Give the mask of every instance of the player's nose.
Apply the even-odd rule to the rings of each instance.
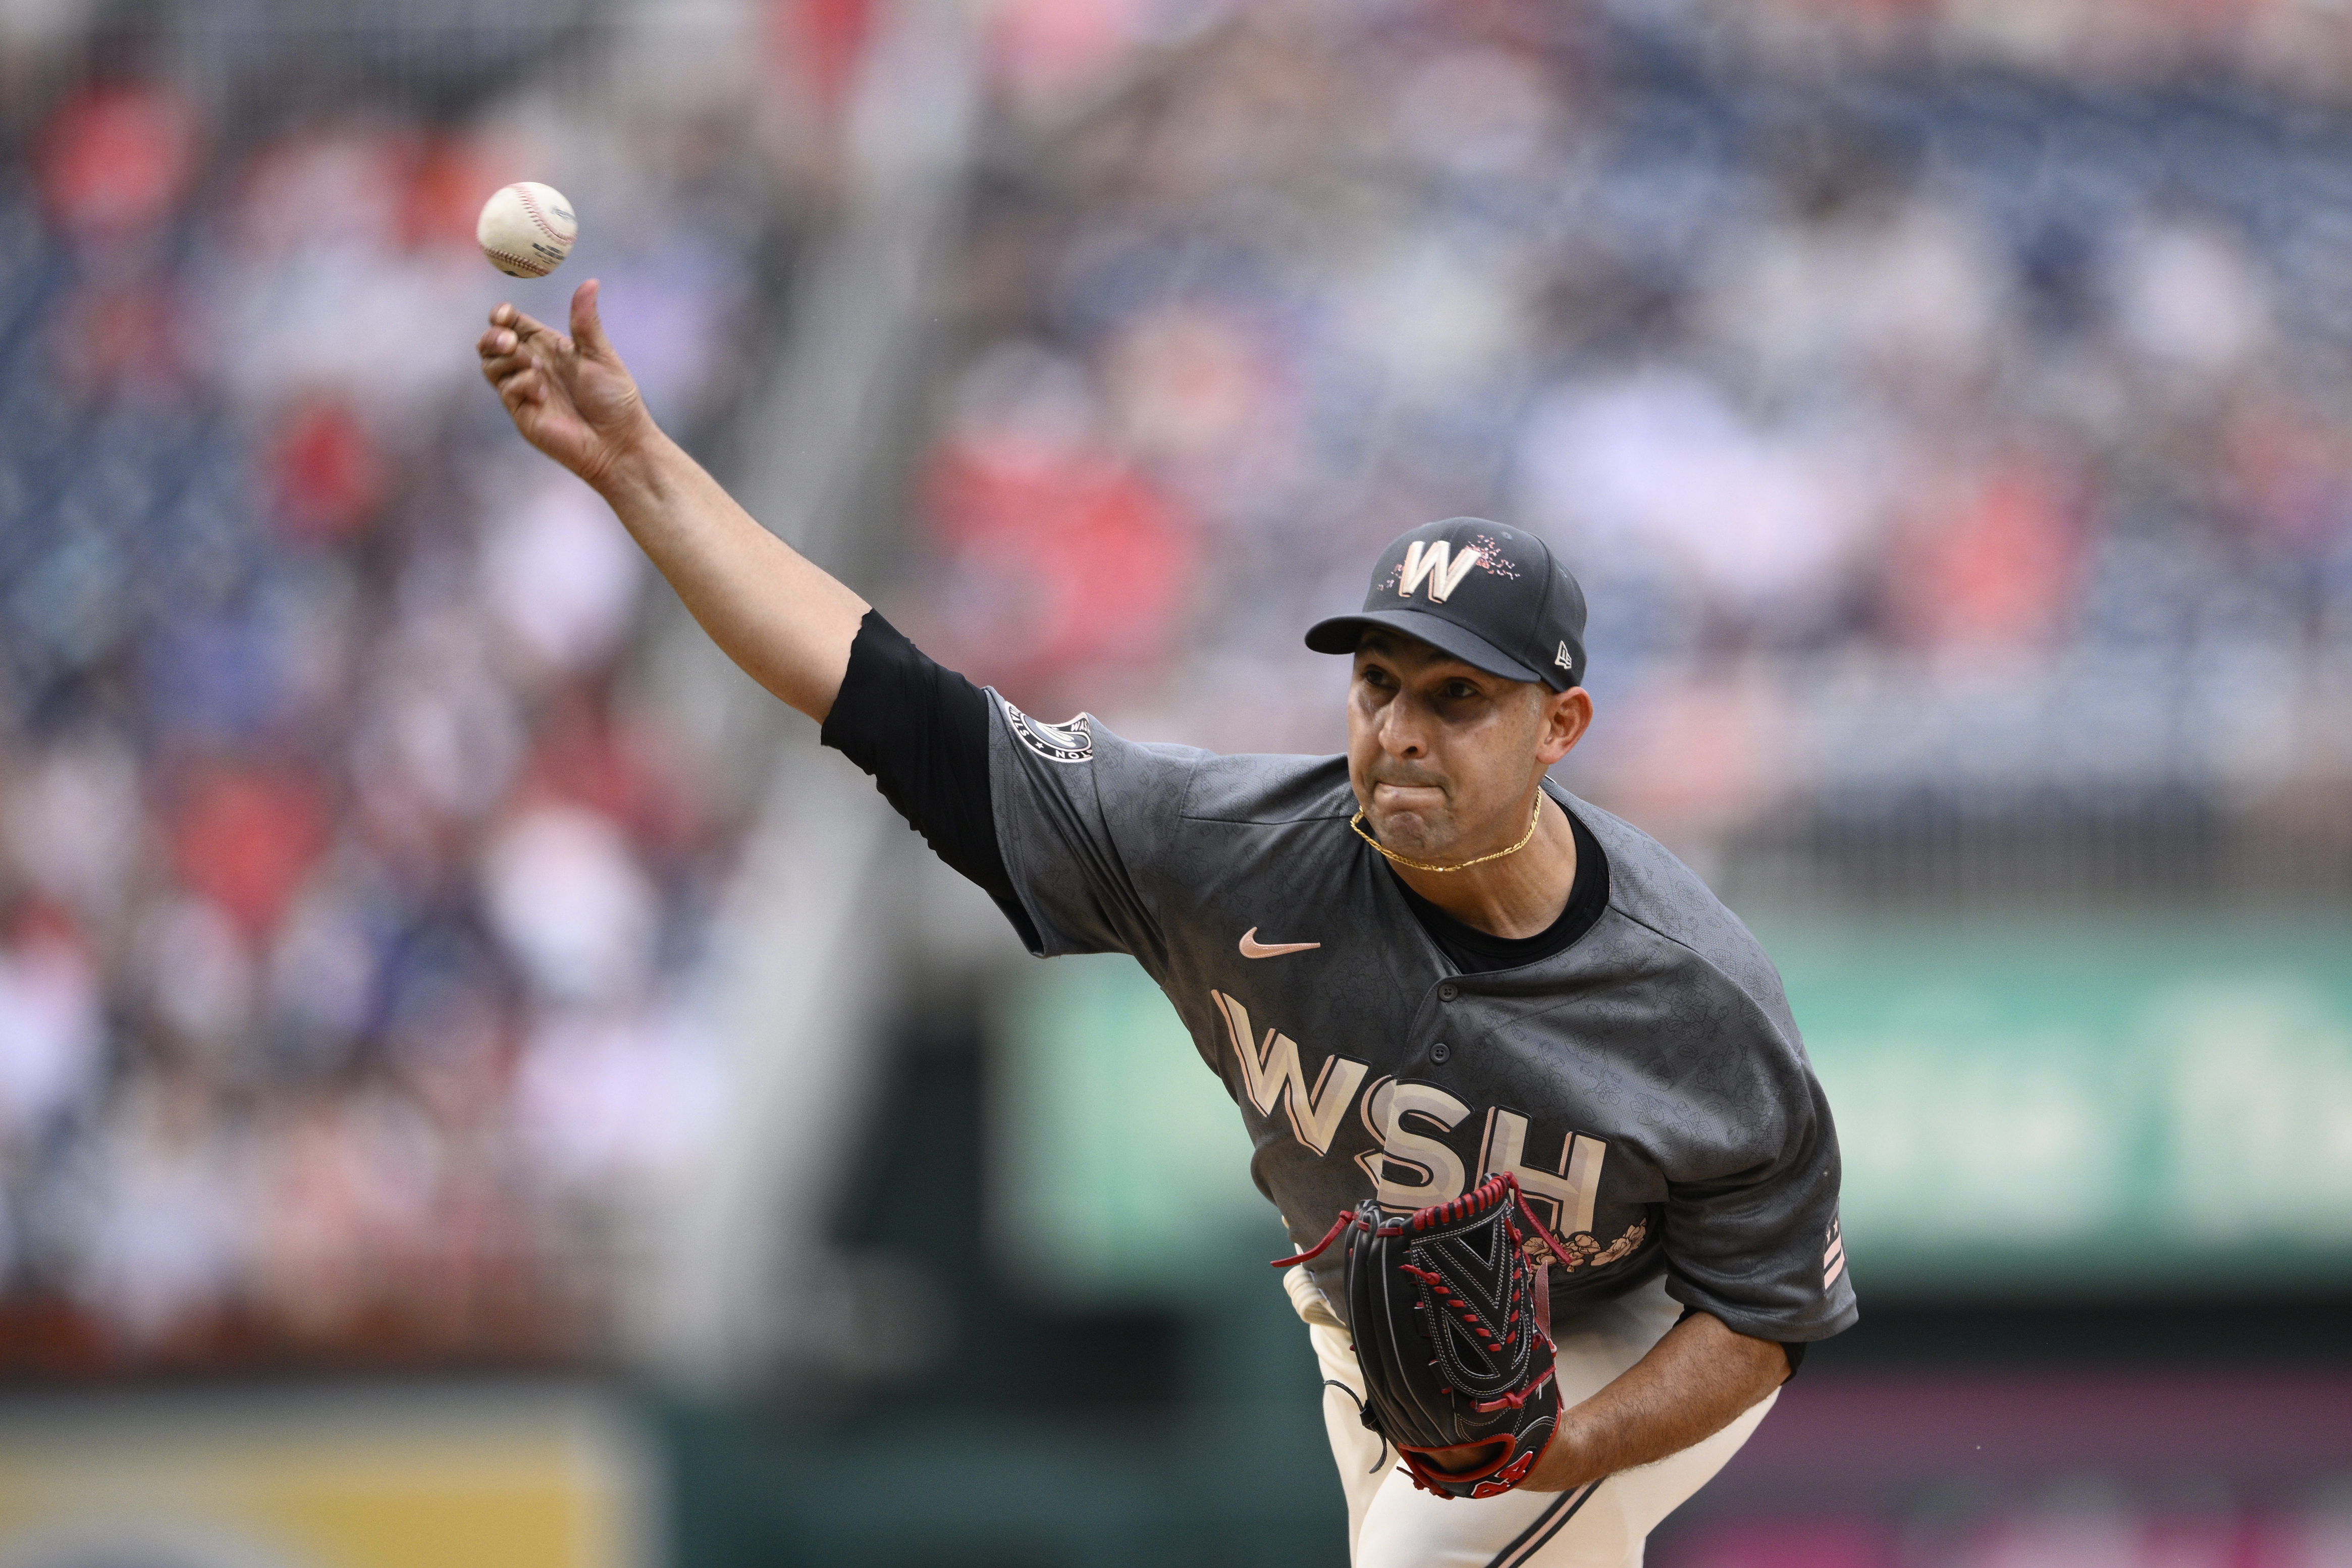
[[[1425,753],[1425,738],[1413,716],[1403,711],[1409,705],[1400,702],[1391,702],[1383,710],[1379,734],[1384,751],[1400,758],[1418,758]]]

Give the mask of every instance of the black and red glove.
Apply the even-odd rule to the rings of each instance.
[[[1390,1219],[1371,1199],[1341,1216],[1321,1243],[1306,1253],[1276,1261],[1284,1268],[1315,1257],[1344,1235],[1347,1313],[1367,1391],[1362,1421],[1396,1448],[1415,1485],[1444,1497],[1484,1499],[1522,1485],[1547,1450],[1557,1430],[1560,1405],[1549,1325],[1548,1264],[1564,1252],[1527,1207],[1514,1177],[1497,1174],[1463,1197]],[[1449,1453],[1442,1469],[1433,1453],[1475,1447],[1475,1454]]]

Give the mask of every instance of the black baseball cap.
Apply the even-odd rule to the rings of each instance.
[[[1580,586],[1539,538],[1491,521],[1465,517],[1423,525],[1393,540],[1378,560],[1361,612],[1320,621],[1306,633],[1306,646],[1318,653],[1352,655],[1366,628],[1385,627],[1423,641],[1485,672],[1562,691],[1584,684],[1586,604]]]

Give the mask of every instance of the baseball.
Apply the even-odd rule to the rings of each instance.
[[[506,185],[489,196],[478,221],[477,238],[483,254],[499,271],[517,277],[538,277],[553,271],[568,256],[577,237],[577,223],[569,200],[548,184],[526,181]]]

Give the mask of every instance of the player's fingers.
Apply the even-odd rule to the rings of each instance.
[[[601,281],[592,278],[580,285],[572,298],[570,317],[572,335],[583,353],[594,358],[605,358],[613,356],[613,349],[602,325],[598,304]]]
[[[484,332],[478,341],[478,353],[486,361],[497,358],[514,355],[521,344],[513,331],[506,328],[494,327]]]
[[[536,354],[524,346],[511,346],[504,352],[485,351],[481,361],[484,371],[494,382],[504,375],[520,369],[538,366],[543,363],[543,352]]]
[[[485,374],[494,384],[502,386],[514,377],[524,375],[540,375],[544,368],[530,357],[519,355],[485,362]]]
[[[542,401],[544,394],[544,381],[536,371],[528,369],[514,373],[497,383],[501,401],[510,412],[518,411],[524,405]]]
[[[506,320],[498,320],[499,312],[493,312],[493,327],[503,327],[511,331],[520,340],[527,341],[543,336],[552,339],[560,336],[545,324],[516,309],[510,304],[499,308],[506,315]]]
[[[524,361],[493,361],[485,364],[483,370],[485,379],[492,387],[502,391],[509,380],[518,375],[535,371],[536,368]]]

